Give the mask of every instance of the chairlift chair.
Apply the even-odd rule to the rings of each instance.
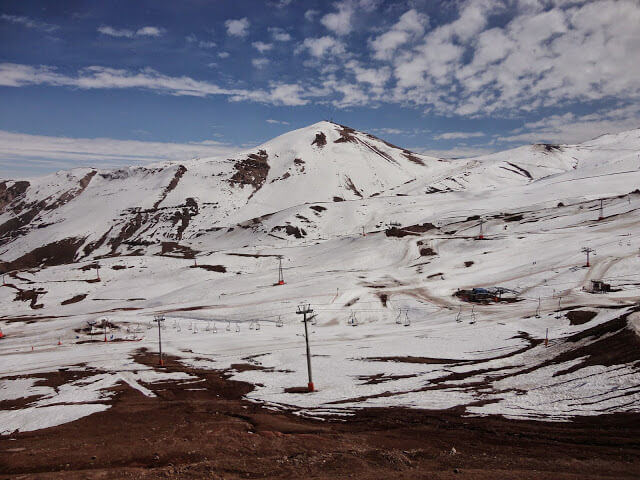
[[[255,326],[255,330],[260,330],[260,326],[259,321],[256,321]]]
[[[402,313],[402,309],[400,309],[396,318],[395,323],[399,325],[402,324],[402,318],[401,320]]]
[[[214,323],[212,331],[212,333],[217,333],[217,327],[215,323]]]
[[[283,323],[281,319],[281,316],[278,316],[278,319],[276,323],[276,327],[283,327]]]
[[[235,332],[240,332],[240,326],[238,322],[236,322]]]
[[[229,319],[226,327],[226,331],[231,331],[231,322]]]
[[[403,326],[407,327],[411,325],[411,322],[408,316],[408,310],[406,310],[405,313],[405,317],[404,321]]]

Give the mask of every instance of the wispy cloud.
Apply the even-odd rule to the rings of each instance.
[[[31,66],[18,64],[0,63],[0,86],[13,87],[22,87],[32,85],[46,85],[62,87],[73,87],[83,89],[124,89],[137,88],[146,89],[159,93],[181,96],[194,96],[203,97],[216,95],[225,96],[232,101],[249,101],[268,104],[296,106],[308,103],[305,92],[301,86],[271,82],[268,89],[243,89],[225,88],[209,82],[196,80],[186,76],[174,77],[162,74],[150,68],[134,71],[97,66],[93,66],[82,69],[74,76],[58,73],[55,68],[46,66]]]
[[[213,48],[217,46],[216,42],[212,41],[208,41],[198,40],[197,36],[193,33],[186,36],[186,42],[192,44],[196,45],[201,48]]]
[[[442,133],[434,136],[434,139],[439,140],[443,140],[462,139],[482,137],[486,135],[482,132],[445,132],[447,133]]]
[[[635,104],[627,106],[601,111],[596,114],[576,115],[570,112],[563,114],[553,115],[534,122],[526,122],[523,127],[515,130],[506,135],[496,137],[496,141],[500,143],[580,143],[591,139],[605,133],[615,133],[626,130],[640,128],[640,105]]]
[[[13,15],[5,14],[0,15],[0,19],[6,21],[16,24],[22,25],[27,28],[44,31],[45,32],[50,33],[59,29],[59,26],[52,24],[43,22],[24,16]]]
[[[487,154],[494,153],[495,149],[480,147],[456,147],[449,149],[428,149],[412,148],[413,151],[426,155],[439,158],[453,159],[474,157]]]
[[[264,68],[270,63],[269,59],[265,58],[255,58],[253,59],[252,60],[252,64],[254,67],[259,69]]]
[[[201,158],[214,157],[225,158],[240,148],[209,140],[201,142],[181,143],[122,140],[106,138],[78,138],[43,136],[9,132],[0,130],[0,177],[11,178],[44,173],[81,166],[88,166],[104,168],[132,165],[138,165],[166,161],[185,161],[197,156]]]
[[[278,124],[285,125],[289,125],[289,122],[273,119],[267,119],[266,122],[272,124]]]
[[[115,37],[131,38],[138,37],[161,37],[164,33],[164,29],[159,27],[149,26],[142,27],[136,30],[124,29],[118,29],[110,26],[102,25],[97,30],[98,32],[104,35]]]

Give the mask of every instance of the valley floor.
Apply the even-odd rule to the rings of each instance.
[[[250,384],[229,379],[227,372],[187,367],[175,357],[168,358],[164,367],[156,367],[157,356],[140,351],[135,357],[136,363],[160,370],[197,377],[198,388],[186,388],[179,379],[149,385],[156,397],[146,396],[124,384],[115,385],[111,409],[58,426],[0,437],[0,473],[3,478],[40,479],[88,479],[121,478],[141,479],[332,478],[400,478],[537,479],[638,478],[640,474],[640,414],[631,413],[578,418],[572,422],[551,422],[512,420],[496,417],[466,417],[461,410],[430,411],[398,408],[374,408],[361,410],[346,418],[327,417],[323,420],[300,417],[289,412],[270,409],[243,399],[254,388]],[[77,372],[62,370],[47,376],[47,385],[54,387],[68,382]],[[247,364],[233,366],[237,370],[252,367]]]

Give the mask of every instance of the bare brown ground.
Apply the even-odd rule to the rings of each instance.
[[[229,380],[223,372],[186,368],[171,358],[166,361],[166,370],[189,372],[205,381],[186,385],[176,382],[148,385],[159,397],[148,398],[124,385],[116,387],[117,394],[111,409],[61,426],[0,438],[0,479],[215,479],[264,478],[377,479],[381,478],[476,479],[640,479],[640,415],[619,415],[577,420],[572,423],[550,423],[515,421],[498,418],[464,418],[457,411],[434,412],[400,409],[366,409],[345,421],[337,419],[323,421],[299,418],[291,413],[271,411],[241,399],[253,386]],[[154,365],[156,360],[153,355],[141,354],[137,362]]]

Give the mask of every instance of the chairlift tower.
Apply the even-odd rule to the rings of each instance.
[[[278,285],[284,285],[285,283],[283,274],[282,261],[282,256],[279,256],[279,266],[278,273],[279,271]]]
[[[308,380],[308,392],[314,392],[314,386],[312,378],[311,356],[310,352],[308,328],[307,324],[308,320],[307,315],[313,313],[313,310],[311,309],[309,304],[305,305],[299,305],[296,314],[303,315],[303,320],[305,331],[306,353],[307,358]]]
[[[598,221],[599,219],[599,221],[604,219],[603,210],[603,199],[600,199],[599,214]]]
[[[163,358],[162,350],[161,335],[161,328],[162,324],[165,320],[164,315],[161,314],[154,317],[154,321],[157,322],[158,326],[158,333],[159,355],[159,365],[162,366],[164,365]]]
[[[588,247],[583,247],[580,251],[586,254],[586,263],[585,267],[589,267],[590,266],[589,257],[590,259],[590,254],[593,253],[595,254],[595,252],[592,248]]]

